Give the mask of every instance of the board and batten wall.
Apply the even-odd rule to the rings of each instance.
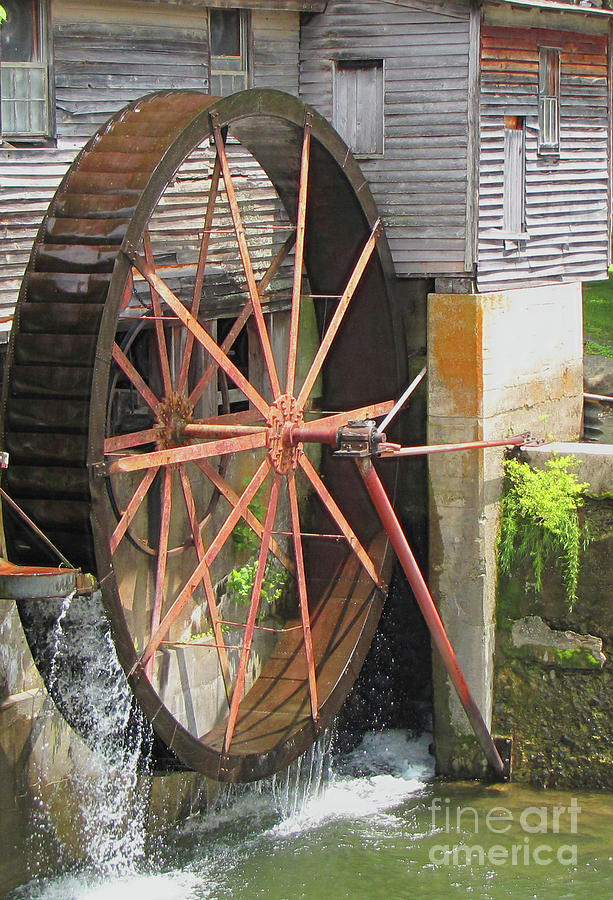
[[[582,34],[556,29],[507,27],[484,22],[481,32],[480,148],[479,221],[477,284],[479,291],[510,289],[550,283],[606,278],[609,256],[609,80],[608,39],[604,34]],[[525,241],[503,240],[504,150],[505,115],[522,117],[525,122]],[[560,156],[538,154],[539,46],[560,48]]]
[[[8,339],[11,318],[33,239],[57,186],[79,150],[100,125],[125,104],[151,91],[178,88],[208,91],[208,33],[206,7],[178,2],[170,5],[144,0],[51,0],[52,40],[51,56],[55,94],[56,146],[24,148],[0,146],[0,343]],[[299,11],[255,9],[251,10],[251,83],[257,87],[268,86],[298,94]]]
[[[384,148],[381,157],[357,157],[382,215],[398,275],[457,274],[466,271],[467,178],[469,146],[468,106],[469,84],[470,13],[468,2],[412,0],[408,3],[373,0],[329,0],[326,11],[304,23],[301,32],[300,97],[334,123],[333,83],[335,61],[362,59],[384,60]]]

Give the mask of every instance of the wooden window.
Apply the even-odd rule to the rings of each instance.
[[[249,87],[248,56],[248,12],[236,9],[210,9],[209,15],[210,57],[210,90],[213,95],[223,96]]]
[[[0,71],[1,115],[1,134],[10,140],[47,140],[51,135],[50,94],[47,46],[47,4],[42,0],[2,0],[8,18],[0,28],[1,40]]]
[[[525,226],[525,137],[524,118],[515,116],[505,116],[504,141],[503,221],[503,229],[505,236],[518,238],[524,236]]]
[[[384,116],[383,109],[384,91],[383,60],[337,60],[334,67],[333,112],[333,124],[353,152],[360,156],[382,156],[384,148]]]
[[[560,144],[559,109],[560,87],[560,49],[540,46],[539,51],[539,118],[538,149],[539,153],[558,152]]]

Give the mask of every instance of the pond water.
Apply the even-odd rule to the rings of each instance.
[[[446,898],[468,894],[480,900],[507,898],[553,898],[557,900],[613,898],[613,795],[538,791],[514,784],[448,783],[434,778],[428,734],[414,739],[401,730],[367,734],[357,750],[335,759],[328,779],[314,778],[300,790],[253,790],[233,798],[216,811],[194,817],[153,842],[141,862],[111,860],[107,874],[89,866],[42,881],[33,881],[10,894],[11,900],[203,900],[245,900],[260,897],[275,900],[313,900],[424,898]]]

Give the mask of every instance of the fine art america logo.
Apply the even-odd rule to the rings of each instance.
[[[573,797],[568,806],[529,806],[518,812],[499,805],[486,812],[467,806],[452,807],[449,799],[434,798],[431,803],[433,831],[449,836],[447,843],[437,843],[430,848],[429,861],[436,866],[468,866],[479,865],[504,866],[547,866],[553,863],[565,866],[577,866],[577,844],[560,842],[567,836],[577,834],[577,821],[582,809]],[[505,843],[490,843],[495,835],[506,836]],[[459,837],[468,833],[475,837],[470,843]]]

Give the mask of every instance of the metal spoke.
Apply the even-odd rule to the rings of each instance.
[[[366,419],[374,419],[389,412],[393,407],[395,401],[389,400],[342,412],[334,413],[311,420],[305,421],[303,428],[305,432],[311,427],[315,428],[318,426],[335,426],[339,428],[345,425],[350,421],[362,421]]]
[[[204,556],[175,600],[152,636],[139,661],[134,667],[133,672],[138,665],[143,666],[147,663],[190,598],[201,579],[205,568],[210,568],[222,548],[225,544],[239,520],[244,517],[246,509],[270,472],[271,464],[266,458],[259,467],[236,504],[219,530]]]
[[[385,585],[373,562],[355,534],[351,527],[317,472],[305,454],[300,457],[300,465],[308,479],[316,491],[326,510],[345,537],[351,549],[355,554],[371,579],[380,589],[385,590]]]
[[[164,470],[164,479],[162,493],[162,506],[157,559],[154,602],[151,618],[151,634],[155,633],[160,622],[165,595],[165,585],[168,551],[168,545],[172,504],[172,469],[169,467]],[[146,668],[147,678],[152,679],[154,660],[151,656]]]
[[[216,469],[208,461],[200,459],[194,462],[231,505],[235,505],[239,500],[239,496]],[[274,537],[271,541],[271,551],[291,574],[295,574],[295,567],[293,561],[282,549]],[[247,508],[244,515],[244,520],[261,541],[263,534],[263,526],[257,517]]]
[[[293,471],[287,475],[287,481],[290,505],[291,524],[293,535],[294,552],[296,563],[296,576],[303,632],[304,646],[307,664],[310,701],[313,721],[317,724],[319,719],[319,708],[314,656],[308,603],[308,599],[302,542],[297,490]]]
[[[214,636],[227,699],[229,704],[232,696],[232,688],[228,656],[224,644],[223,635],[217,607],[215,592],[212,582],[209,567],[205,566],[203,570],[202,581],[206,597],[210,621]],[[194,498],[189,476],[183,465],[179,470],[182,489],[197,557],[199,564],[204,558],[205,552],[197,516]]]
[[[267,418],[269,411],[269,405],[229,358],[214,340],[184,306],[180,300],[158,275],[145,259],[128,243],[124,247],[124,251],[143,276],[189,330],[193,332],[195,338],[226,373],[252,404]]]
[[[110,473],[136,471],[162,465],[168,465],[221,455],[260,448],[266,445],[267,437],[266,433],[258,432],[240,437],[236,437],[210,441],[196,444],[158,450],[143,454],[135,454],[122,457],[118,459],[110,465]]]
[[[260,296],[247,243],[245,232],[225,149],[217,114],[212,111],[211,116],[214,138],[221,166],[224,183],[232,217],[239,251],[246,280],[261,347],[274,398],[276,399],[281,393],[280,384],[271,344],[262,309]]]
[[[121,541],[138,510],[152,483],[160,467],[158,467],[148,470],[131,499],[126,509],[115,528],[110,540],[110,551],[112,556]]]
[[[296,236],[296,249],[294,261],[294,265],[287,366],[286,387],[286,394],[293,396],[296,370],[303,270],[305,231],[310,155],[311,118],[308,112],[305,119],[298,197]]]
[[[219,156],[217,155],[214,164],[203,227],[203,231],[193,291],[191,312],[195,319],[198,319],[204,281],[204,275],[208,257],[211,229],[218,192],[220,172],[220,165]],[[194,340],[193,334],[188,331],[182,357],[177,389],[181,393],[187,384],[189,370]]]
[[[260,293],[266,289],[290,252],[295,242],[297,232],[293,231],[276,254],[263,277],[257,286]],[[252,300],[248,300],[242,311],[236,319],[219,348],[227,354],[252,314]],[[190,402],[194,407],[208,386],[218,369],[217,361],[212,361],[207,368],[193,389],[189,397]]]
[[[235,685],[227,723],[224,744],[224,752],[228,751],[234,734],[240,703],[242,699],[245,684],[246,670],[251,650],[256,622],[261,600],[261,591],[266,569],[271,538],[277,511],[281,482],[281,476],[276,472],[272,486],[264,526],[254,581],[251,594],[249,612],[247,618]]]
[[[124,449],[128,449],[145,444],[151,443],[156,441],[158,437],[158,432],[156,428],[152,428],[136,432],[132,432],[111,437],[104,440],[104,453],[109,454]]]
[[[297,405],[299,409],[303,408],[317,379],[320,371],[352,298],[375,248],[378,237],[381,231],[381,221],[377,220],[355,266],[316,354],[297,399]]]
[[[113,343],[112,354],[114,360],[144,400],[150,407],[155,414],[160,403],[160,401],[153,392],[118,345],[119,344]]]
[[[154,311],[156,336],[165,396],[168,397],[172,391],[172,383],[168,353],[162,316],[162,312],[159,294],[152,283],[149,281],[152,305]],[[150,269],[155,271],[155,263],[149,231],[146,228],[143,235],[143,244],[145,259]]]

